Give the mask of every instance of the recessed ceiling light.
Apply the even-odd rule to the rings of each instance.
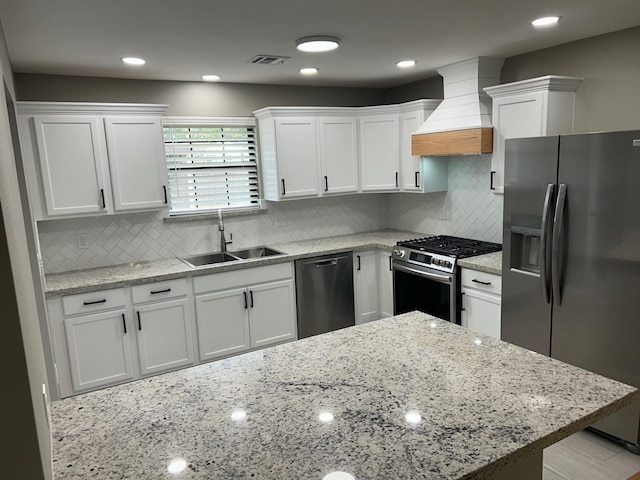
[[[202,75],[202,79],[205,81],[213,82],[214,81],[218,81],[222,78],[218,75],[213,74],[210,74],[206,75]]]
[[[319,70],[317,68],[313,67],[307,67],[299,69],[299,72],[304,75],[313,75],[317,74]]]
[[[326,52],[338,48],[339,44],[339,38],[328,36],[311,36],[309,37],[304,37],[296,40],[296,48],[301,51],[306,52]]]
[[[536,19],[532,21],[532,25],[539,27],[544,26],[548,26],[552,25],[557,24],[560,18],[557,16],[551,16],[547,17],[543,17]]]
[[[129,65],[143,65],[147,62],[144,59],[136,57],[125,57],[121,58],[121,61]]]
[[[397,62],[396,65],[401,68],[405,68],[412,67],[416,65],[416,61],[414,60],[403,60]]]

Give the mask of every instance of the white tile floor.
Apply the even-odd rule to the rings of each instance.
[[[621,446],[589,431],[581,431],[544,450],[544,467],[543,480],[625,480],[640,471],[640,455],[636,455],[628,451]]]

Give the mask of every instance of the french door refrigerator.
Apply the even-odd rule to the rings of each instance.
[[[640,388],[640,131],[568,135],[506,140],[503,241],[503,279],[501,339]],[[592,426],[616,438],[638,453],[640,417],[640,404],[635,404]]]

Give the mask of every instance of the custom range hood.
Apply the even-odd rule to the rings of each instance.
[[[493,152],[493,128],[491,122],[491,98],[483,91],[484,87],[500,84],[500,73],[504,59],[485,57],[478,57],[439,68],[438,73],[443,77],[444,89],[444,99],[417,132],[412,135],[412,155],[419,156],[458,155],[489,153]]]

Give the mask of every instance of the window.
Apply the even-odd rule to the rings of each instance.
[[[190,121],[164,121],[164,137],[166,160],[168,172],[171,214],[199,213],[227,209],[260,208],[259,183],[258,179],[254,119],[202,119],[198,122]]]

